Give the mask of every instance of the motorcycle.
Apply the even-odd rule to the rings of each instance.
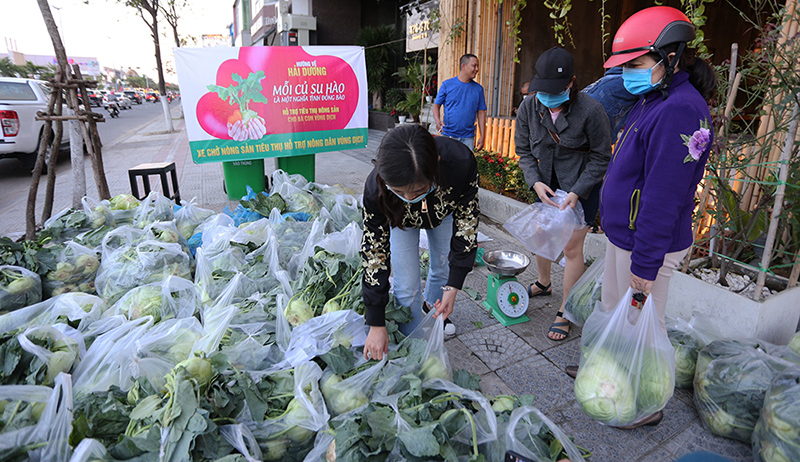
[[[120,110],[119,103],[116,101],[105,101],[104,103],[104,107],[108,112],[111,117],[114,118],[119,116]]]

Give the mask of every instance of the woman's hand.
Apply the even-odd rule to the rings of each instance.
[[[563,210],[567,208],[568,206],[573,209],[575,208],[579,200],[579,196],[575,193],[573,192],[569,192],[564,202],[561,204],[560,209]]]
[[[382,360],[384,355],[388,353],[388,333],[385,326],[370,326],[370,329],[366,339],[363,351],[364,358],[367,359]]]
[[[633,288],[635,292],[641,292],[649,296],[652,290],[653,285],[654,281],[644,279],[637,276],[631,273],[630,285],[632,289]]]
[[[455,298],[458,291],[455,289],[451,289],[453,290],[444,291],[441,300],[437,300],[434,304],[434,308],[437,310],[433,317],[437,318],[441,315],[445,321],[449,315],[453,312]]]
[[[555,194],[549,186],[542,182],[536,182],[533,187],[539,199],[544,203],[548,205],[556,206],[556,204],[551,200],[550,196],[554,196]]]

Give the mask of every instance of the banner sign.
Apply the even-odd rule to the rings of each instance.
[[[350,46],[307,46],[300,47],[174,48],[175,58],[187,133],[194,163],[201,163],[283,157],[362,148],[366,147],[368,121],[366,68],[363,48]]]

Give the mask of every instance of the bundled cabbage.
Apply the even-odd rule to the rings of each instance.
[[[43,283],[43,288],[46,295],[53,296],[71,292],[95,293],[95,280],[100,264],[99,256],[94,250],[68,240],[63,245],[55,262],[55,269],[46,273]]]
[[[0,265],[0,312],[6,312],[11,311],[40,302],[42,298],[42,287],[39,275],[22,267],[7,265]]]
[[[800,460],[800,368],[795,367],[784,371],[774,377],[766,394],[759,418],[756,424],[752,438],[753,453],[755,462],[787,462]]]
[[[676,377],[675,381],[677,386],[681,388],[692,388],[699,351],[712,341],[718,339],[719,335],[708,322],[703,322],[701,317],[694,316],[688,321],[681,318],[673,319],[667,319],[667,330],[670,341],[675,349]]]
[[[564,307],[564,318],[579,326],[583,325],[594,310],[596,303],[600,302],[602,291],[602,282],[603,278],[605,261],[604,257],[600,257],[594,261],[591,265],[571,288]]]
[[[117,225],[129,225],[133,223],[133,219],[140,204],[139,200],[135,197],[129,194],[120,194],[109,199],[111,212]]]
[[[108,302],[113,304],[131,289],[147,284],[160,281],[169,276],[176,276],[191,280],[191,267],[189,255],[181,249],[180,244],[168,243],[152,240],[146,240],[134,245],[126,245],[103,255],[103,259],[98,272],[95,284],[99,295]]]
[[[703,423],[712,433],[750,443],[751,436],[771,381],[778,374],[793,365],[789,362],[768,353],[774,346],[755,341],[743,342],[732,340],[717,340],[706,346],[699,354],[694,382],[694,402]]]
[[[613,426],[623,426],[663,409],[673,394],[675,369],[674,360],[674,351],[662,329],[652,298],[648,298],[641,310],[631,304],[633,290],[629,289],[627,293],[612,311],[605,312],[598,308],[592,313],[584,326],[580,366],[574,384],[575,395],[584,413],[597,421]]]

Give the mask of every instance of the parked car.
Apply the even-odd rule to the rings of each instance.
[[[132,90],[127,90],[123,92],[125,96],[126,96],[130,99],[132,103],[141,104],[142,104],[142,99],[141,95],[137,92]]]
[[[160,101],[160,97],[158,93],[153,92],[150,92],[146,93],[146,101],[149,102],[155,102],[153,103]]]
[[[0,134],[0,158],[17,158],[26,168],[30,169],[34,167],[45,122],[35,120],[37,111],[47,111],[50,88],[46,82],[32,79],[4,77],[0,77],[0,126],[3,130]],[[62,136],[61,149],[69,150],[69,136]],[[47,157],[51,154],[48,146]]]

